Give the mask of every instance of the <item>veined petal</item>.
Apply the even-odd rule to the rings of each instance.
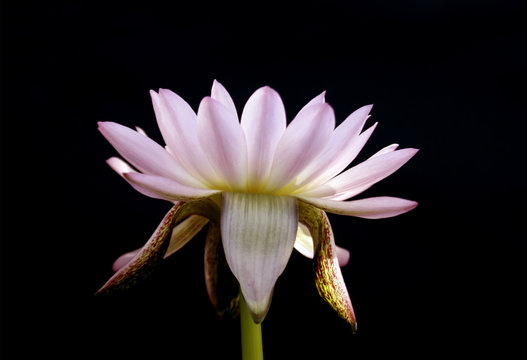
[[[419,203],[409,200],[393,197],[375,197],[349,201],[339,201],[324,199],[299,197],[299,199],[308,203],[325,211],[336,214],[372,219],[392,217],[405,213],[415,208]]]
[[[197,215],[208,218],[217,223],[220,211],[214,200],[208,198],[195,201],[183,203],[178,203],[170,209],[145,245],[123,266],[119,267],[114,264],[114,268],[118,268],[117,272],[98,290],[96,294],[106,293],[112,290],[126,289],[132,286],[150,274],[157,263],[162,260],[169,244],[169,240],[174,225],[186,218],[193,215]]]
[[[211,222],[209,228],[205,248],[204,265],[205,263],[205,276],[206,286],[210,301],[216,309],[220,319],[233,318],[239,314],[240,286],[237,280],[233,275],[227,264],[220,234],[220,227]]]
[[[252,190],[258,190],[258,186],[269,173],[271,168],[275,151],[279,141],[286,128],[286,115],[283,103],[278,93],[274,90],[267,86],[259,89],[249,98],[243,110],[241,118],[241,125],[246,135],[248,154],[248,172],[249,184],[254,185]]]
[[[335,119],[333,109],[325,103],[310,106],[299,113],[286,129],[277,146],[267,186],[267,191],[278,191],[295,178],[297,174],[305,168],[322,150],[328,142],[335,125]]]
[[[187,173],[175,159],[161,146],[149,138],[129,128],[113,122],[98,122],[99,129],[102,134],[123,157],[142,172],[174,179],[183,184],[190,186],[203,187],[201,183]]]
[[[237,111],[234,102],[232,98],[228,92],[222,84],[214,79],[213,84],[211,91],[211,98],[221,103],[234,114],[237,119],[238,117]]]
[[[139,173],[125,173],[124,176],[127,180],[156,195],[156,197],[171,201],[188,201],[209,196],[220,191],[221,190],[211,190],[186,186],[168,178],[158,176]]]
[[[358,153],[357,148],[358,143],[357,138],[369,115],[372,105],[368,105],[360,108],[354,112],[332,132],[331,138],[324,149],[317,158],[316,158],[298,175],[299,187],[304,185],[317,178],[324,176],[324,173],[328,172],[328,178],[333,177],[350,163]]]
[[[299,223],[297,234],[295,242],[294,247],[300,253],[308,258],[313,259],[314,255],[314,249],[313,240],[309,232],[309,230],[303,223]],[[350,254],[348,250],[340,247],[336,246],[337,257],[339,262],[340,267],[346,266],[350,258]]]
[[[167,145],[167,150],[185,169],[202,182],[209,184],[215,182],[215,173],[202,150],[197,137],[197,116],[188,103],[172,91],[164,89],[160,89],[158,95],[155,91],[150,91],[158,125],[164,140]]]
[[[371,157],[365,161],[353,167],[325,183],[325,184],[317,188],[298,194],[305,197],[318,198],[324,197],[334,200],[341,200],[349,198],[358,194],[364,191],[379,181],[394,173],[396,171],[417,153],[417,149],[408,148],[406,149],[392,151],[376,156]]]
[[[239,281],[244,298],[255,322],[260,323],[267,313],[271,300],[273,289],[277,279],[284,270],[293,249],[297,229],[298,217],[296,199],[290,197],[262,194],[238,193],[224,192],[222,198],[221,230],[223,244],[227,261],[233,273]]]
[[[335,245],[332,230],[328,219],[324,211],[323,211],[303,202],[298,202],[299,216],[299,221],[305,224],[309,230],[313,239],[315,249],[314,262],[314,267],[315,283],[320,296],[343,318],[350,324],[355,332],[357,324],[349,295],[341,273],[335,249]]]
[[[198,110],[198,124],[197,128],[199,141],[204,152],[206,154],[217,173],[224,178],[231,190],[245,190],[247,185],[247,147],[245,135],[235,114],[221,103],[209,97],[207,97],[202,100]]]

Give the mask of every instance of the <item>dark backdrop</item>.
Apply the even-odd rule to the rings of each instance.
[[[310,99],[325,89],[339,121],[360,106],[374,102],[372,121],[380,124],[359,159],[393,142],[422,149],[405,167],[364,194],[398,196],[419,201],[419,208],[400,217],[377,221],[331,216],[337,243],[351,250],[351,262],[343,271],[360,324],[357,336],[318,296],[312,280],[311,261],[295,253],[276,287],[272,307],[263,325],[265,353],[268,359],[335,357],[362,359],[392,356],[421,359],[437,355],[480,355],[494,352],[502,358],[517,350],[524,331],[525,243],[524,239],[525,191],[524,129],[526,104],[525,5],[508,1],[337,1],[261,2],[236,6],[222,2],[185,2],[3,1],[1,13],[2,94],[1,141],[2,220],[1,247],[1,357],[7,359],[50,356],[56,359],[111,356],[118,358],[237,358],[239,354],[239,323],[218,320],[207,298],[203,277],[203,233],[165,263],[145,283],[125,294],[99,298],[91,296],[111,274],[111,264],[119,254],[142,246],[171,204],[137,194],[104,163],[116,153],[97,131],[96,121],[114,121],[130,126],[141,125],[155,140],[160,140],[147,90],[162,87],[176,91],[196,109],[216,78],[232,93],[239,111],[250,94],[260,86],[270,85],[282,95],[289,119]]]

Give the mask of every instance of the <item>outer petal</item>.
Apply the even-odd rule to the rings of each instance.
[[[249,184],[254,186],[252,190],[257,191],[265,178],[269,174],[272,164],[274,154],[279,141],[286,128],[286,113],[281,99],[278,93],[269,87],[262,87],[255,92],[248,100],[243,110],[241,118],[241,124],[246,136],[248,152],[248,170]]]
[[[375,219],[391,217],[399,215],[414,209],[418,204],[417,202],[394,197],[376,197],[350,201],[340,201],[303,197],[299,197],[299,199],[328,212],[342,215],[353,216],[370,219]]]
[[[197,188],[186,186],[168,178],[158,176],[139,173],[126,173],[124,175],[125,179],[150,192],[155,194],[157,198],[161,198],[170,201],[187,201],[205,197],[212,195],[212,194],[220,192],[219,190],[210,190]]]
[[[102,134],[123,157],[142,172],[174,179],[183,184],[191,186],[202,187],[201,183],[187,173],[171,155],[161,146],[149,138],[129,128],[113,122],[98,122],[99,129]]]
[[[244,133],[236,116],[226,107],[221,103],[209,97],[205,97],[202,101],[199,107],[198,114],[198,136],[201,146],[211,162],[214,168],[224,179],[231,190],[245,190],[247,183],[247,146]]]
[[[278,191],[290,182],[319,154],[329,141],[332,132],[335,124],[335,120],[334,113],[331,107],[325,103],[310,106],[302,110],[287,128],[279,142],[274,156],[273,163],[267,187],[267,191]],[[291,189],[284,189],[285,193]]]
[[[294,246],[295,249],[303,255],[313,260],[314,254],[314,247],[313,240],[309,232],[309,229],[303,224],[299,222],[296,239]],[[346,266],[349,260],[350,255],[349,251],[343,248],[336,246],[337,257],[339,262],[340,267]]]
[[[154,198],[163,199],[163,197],[142,187],[135,184],[127,179],[126,180],[125,174],[130,173],[137,173],[137,171],[131,167],[128,163],[117,157],[111,157],[106,161],[109,166],[129,183],[135,190],[144,195]]]
[[[363,192],[374,184],[390,175],[396,171],[417,153],[417,149],[408,148],[400,150],[387,152],[380,155],[371,157],[365,161],[359,164],[330,180],[325,184],[315,189],[302,193],[301,196],[312,197],[327,197],[336,200],[341,200],[349,198]]]
[[[270,305],[273,289],[277,279],[284,270],[293,249],[298,224],[296,198],[261,194],[223,192],[221,223],[222,240],[227,261],[233,273],[240,282],[242,293],[255,322],[260,323],[264,318]]]
[[[357,324],[349,295],[341,273],[335,249],[335,245],[333,235],[330,224],[325,212],[303,202],[299,202],[299,221],[305,224],[308,228],[312,236],[315,248],[314,265],[315,284],[321,297],[343,318],[350,324],[355,332]]]
[[[205,276],[207,291],[212,304],[216,309],[219,316],[223,319],[236,317],[239,313],[240,289],[239,283],[232,273],[227,264],[220,234],[220,227],[211,222],[209,228],[205,248],[204,265],[205,263]]]

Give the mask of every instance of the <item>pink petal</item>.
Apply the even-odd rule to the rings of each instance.
[[[164,148],[149,138],[129,128],[113,122],[98,122],[99,129],[102,134],[123,157],[142,172],[174,179],[186,185],[195,186],[204,186],[185,171]]]
[[[267,191],[276,191],[285,186],[295,178],[299,172],[303,170],[316,156],[318,156],[329,140],[335,124],[335,121],[333,109],[325,103],[310,106],[302,110],[288,126],[279,142],[275,153],[267,187]]]
[[[115,260],[112,266],[112,271],[116,272],[118,271],[129,263],[139,252],[143,248],[139,248],[130,252],[128,252],[122,255]]]
[[[214,79],[213,84],[211,91],[211,97],[222,104],[234,114],[238,118],[237,111],[233,99],[223,85]]]
[[[417,153],[417,149],[408,148],[406,149],[398,150],[371,157],[365,161],[353,167],[325,183],[325,184],[317,188],[302,193],[301,196],[321,198],[326,197],[335,200],[341,200],[349,198],[363,192],[374,184],[390,175],[396,171]]]
[[[123,160],[117,157],[112,157],[106,161],[108,165],[122,177],[137,191],[142,194],[153,198],[162,199],[162,197],[155,193],[141,187],[129,181],[124,175],[132,172],[136,173],[138,172]]]
[[[268,175],[271,168],[274,154],[279,141],[286,128],[286,113],[281,99],[278,93],[269,87],[262,87],[255,92],[248,100],[243,110],[241,120],[241,124],[246,136],[248,152],[248,169],[249,183],[253,184],[254,190],[258,190],[258,184],[261,184]]]
[[[394,197],[375,197],[358,200],[348,201],[339,201],[323,199],[303,197],[299,197],[299,199],[325,211],[336,214],[342,215],[353,216],[370,219],[375,219],[391,217],[399,215],[414,209],[418,204],[417,202]]]
[[[178,201],[188,201],[212,195],[212,194],[220,192],[219,190],[209,190],[207,189],[190,187],[179,183],[171,179],[159,176],[137,173],[127,173],[123,176],[131,182],[155,194],[159,197],[169,201],[177,202]]]
[[[202,101],[199,107],[198,114],[198,124],[197,128],[199,141],[204,152],[208,157],[212,165],[216,171],[227,183],[231,190],[242,190],[246,189],[247,183],[247,146],[244,133],[236,116],[226,107],[221,103],[209,97],[205,97]]]
[[[321,177],[331,178],[341,171],[353,160],[360,150],[365,142],[358,141],[357,138],[369,115],[372,105],[368,105],[360,108],[354,112],[341,124],[334,130],[328,143],[319,156],[306,167],[299,176],[299,187]]]
[[[150,92],[156,116],[157,122],[167,147],[168,152],[185,168],[185,170],[209,185],[214,182],[214,172],[200,146],[197,135],[197,116],[188,103],[172,91],[164,89],[160,89],[158,94],[153,91]]]

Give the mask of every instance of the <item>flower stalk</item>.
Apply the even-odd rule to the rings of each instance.
[[[242,352],[242,360],[263,360],[263,350],[261,330],[261,323],[257,324],[254,321],[242,295],[241,297],[240,306],[241,332]]]

